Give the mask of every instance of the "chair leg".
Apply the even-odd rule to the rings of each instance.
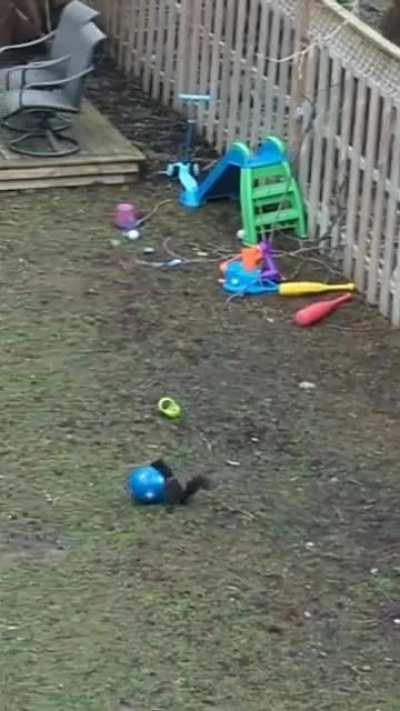
[[[54,124],[54,114],[43,112],[33,111],[25,113],[35,117],[35,121],[32,127],[22,125],[18,127],[11,119],[15,117],[7,117],[2,121],[2,125],[19,134],[16,138],[11,139],[8,143],[9,149],[14,152],[31,157],[42,158],[58,158],[71,155],[77,153],[81,150],[79,142],[75,138],[63,134],[71,126],[71,121],[67,119],[64,124],[62,119],[60,124]]]
[[[16,114],[4,117],[1,121],[1,125],[11,131],[18,133],[25,133],[29,130],[33,134],[37,128],[41,123],[37,110],[27,110],[22,115]],[[58,132],[66,130],[72,126],[72,120],[67,117],[62,118],[53,116],[48,118],[51,128],[54,132]],[[25,120],[27,118],[32,118],[32,126],[26,125]],[[40,126],[38,130],[38,135],[42,135],[42,129]],[[23,120],[18,125],[18,119]]]
[[[60,133],[56,134],[50,131],[48,131],[40,136],[50,148],[50,150],[38,150],[22,147],[26,143],[32,143],[32,139],[38,138],[38,134],[30,132],[21,135],[16,138],[9,141],[8,146],[11,151],[31,157],[43,158],[62,157],[72,155],[79,152],[81,149],[78,141],[72,137],[64,136]]]

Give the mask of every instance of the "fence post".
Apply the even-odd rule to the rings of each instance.
[[[188,92],[187,82],[190,75],[191,55],[191,42],[193,34],[193,20],[195,11],[194,9],[195,3],[199,0],[181,0],[180,7],[178,41],[177,54],[176,77],[176,93],[174,99],[174,107],[180,109],[182,104],[178,97],[179,93],[183,93],[187,90]],[[194,60],[198,62],[198,57]]]
[[[293,154],[297,155],[301,147],[302,137],[302,122],[306,93],[308,57],[307,50],[310,41],[309,36],[309,32],[311,17],[311,8],[313,0],[297,0],[295,27],[294,58],[292,68],[292,84],[291,89],[289,133],[290,147]]]

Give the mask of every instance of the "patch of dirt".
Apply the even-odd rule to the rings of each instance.
[[[58,563],[66,554],[66,545],[60,540],[46,540],[42,538],[40,534],[23,534],[10,531],[9,536],[3,536],[0,546],[0,567],[5,569],[16,565],[35,560],[36,563],[45,564]]]

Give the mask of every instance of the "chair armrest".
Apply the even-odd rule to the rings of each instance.
[[[46,60],[42,61],[32,62],[28,64],[18,65],[12,67],[7,70],[6,75],[6,89],[9,90],[10,88],[10,81],[12,73],[16,71],[21,71],[23,77],[26,77],[27,72],[31,70],[38,70],[45,69],[57,66],[64,63],[70,59],[70,55],[52,60]],[[25,73],[24,70],[28,70]]]
[[[69,83],[85,76],[94,71],[94,67],[92,66],[76,74],[65,77],[67,78],[52,81],[42,82],[35,82],[29,83],[23,86],[23,88],[28,90],[33,89],[37,89],[53,87],[61,87],[61,88]]]
[[[22,73],[22,82],[19,94],[20,100],[20,105],[23,106],[23,94],[25,90],[40,89],[45,89],[62,87],[69,84],[69,83],[85,76],[89,74],[94,71],[94,66],[92,66],[87,69],[83,71],[73,75],[68,76],[67,78],[58,80],[43,82],[34,82],[25,84],[25,78],[28,68],[24,69]]]
[[[7,51],[12,50],[17,50],[37,46],[53,38],[56,32],[55,30],[38,39],[27,43],[15,44],[3,47],[0,48],[0,54]]]

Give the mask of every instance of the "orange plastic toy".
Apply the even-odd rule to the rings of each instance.
[[[245,271],[252,271],[260,267],[262,262],[262,252],[259,245],[255,246],[242,248],[241,253],[228,260],[226,260],[220,264],[220,269],[223,275],[225,275],[227,269],[230,264],[235,261],[241,260]]]

